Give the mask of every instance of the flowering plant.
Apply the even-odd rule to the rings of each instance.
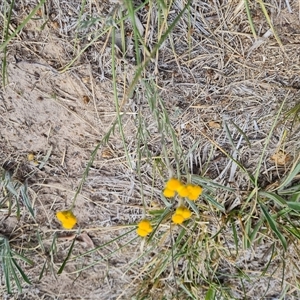
[[[57,219],[61,222],[63,227],[66,229],[71,229],[75,226],[77,222],[77,218],[76,217],[71,210],[66,210],[68,211],[58,211],[56,214]]]
[[[143,220],[142,220],[138,223],[137,234],[142,237],[145,237],[146,236],[153,231],[153,229],[149,220],[145,219]]]
[[[202,187],[196,185],[190,184],[185,185],[177,179],[173,178],[172,178],[167,181],[163,194],[165,197],[170,198],[174,197],[176,193],[177,192],[180,197],[187,197],[189,200],[194,201],[198,199],[202,192]]]

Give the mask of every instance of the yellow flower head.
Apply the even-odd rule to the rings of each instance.
[[[178,207],[176,210],[176,214],[178,214],[182,215],[185,220],[190,218],[192,213],[191,212],[187,207],[181,206],[182,207]]]
[[[187,197],[189,194],[189,192],[186,186],[182,185],[178,188],[178,189],[177,191],[179,196],[182,197]]]
[[[140,228],[136,228],[138,229],[136,231],[138,235],[142,237],[146,237],[149,233],[146,231]]]
[[[186,187],[188,192],[188,196],[187,194],[188,199],[193,201],[197,200],[197,198],[201,195],[202,191],[202,187],[196,185],[188,184]]]
[[[175,196],[175,191],[171,190],[172,189],[165,188],[163,192],[163,195],[167,198],[171,198]]]
[[[172,217],[172,221],[176,224],[182,224],[184,220],[184,217],[180,214],[175,213]]]
[[[67,210],[69,211],[60,211],[56,213],[56,215],[57,219],[61,222],[63,227],[66,229],[71,229],[76,225],[77,221],[76,217],[71,210]]]
[[[178,207],[172,217],[172,221],[176,224],[181,224],[186,220],[190,218],[192,213],[191,212],[187,207],[181,206],[179,207]]]
[[[172,178],[168,180],[166,184],[166,189],[170,190],[175,192],[176,191],[182,186],[182,184],[178,179]]]
[[[145,219],[146,220],[143,220],[138,223],[138,227],[136,232],[137,232],[138,235],[144,237],[146,236],[153,231],[153,229],[151,225],[150,221]]]
[[[189,184],[185,185],[175,178],[172,178],[167,181],[163,194],[165,197],[170,198],[174,197],[176,192],[177,192],[180,197],[186,197],[190,200],[195,201],[201,195],[202,191],[202,187],[197,185]]]

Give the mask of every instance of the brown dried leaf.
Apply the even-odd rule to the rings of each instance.
[[[290,160],[290,155],[281,150],[278,151],[274,154],[272,155],[271,160],[273,160],[274,161],[276,165],[282,165],[282,166],[287,164]]]
[[[86,95],[84,95],[83,98],[83,102],[84,104],[88,104],[90,102],[90,98]]]
[[[210,121],[208,124],[210,128],[213,128],[220,129],[221,127],[220,123],[214,121]]]
[[[103,149],[102,153],[102,157],[108,159],[113,158],[113,155],[110,149],[108,148],[104,148],[106,149]]]
[[[51,27],[56,30],[60,28],[60,26],[58,22],[57,21],[53,21],[52,23],[51,21]]]
[[[90,77],[88,76],[84,77],[83,76],[82,80],[84,84],[86,84],[90,83]]]

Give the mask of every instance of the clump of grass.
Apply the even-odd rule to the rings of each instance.
[[[32,284],[29,279],[20,266],[17,262],[17,259],[21,260],[32,266],[35,263],[24,256],[20,254],[15,252],[11,247],[8,239],[4,236],[0,234],[0,260],[1,266],[4,276],[5,283],[7,291],[10,294],[14,292],[14,285],[16,285],[20,294],[22,291],[22,281],[28,284]]]
[[[6,170],[1,168],[0,190],[3,196],[0,202],[0,207],[4,206],[8,207],[8,215],[10,215],[13,206],[17,206],[16,207],[17,218],[20,219],[20,203],[23,203],[34,220],[35,217],[33,208],[28,192],[28,185],[26,180],[24,183],[22,183],[15,179],[13,177],[10,170]]]
[[[34,220],[34,212],[28,192],[28,186],[26,181],[22,183],[12,177],[10,170],[1,169],[0,191],[2,195],[0,203],[0,208],[5,208],[8,212],[8,216],[12,214],[12,210],[16,210],[16,215],[17,219],[20,219],[21,209],[21,203],[25,206]],[[8,238],[0,234],[0,260],[1,266],[4,276],[7,293],[14,293],[14,284],[20,293],[22,292],[22,280],[28,284],[32,284],[31,283],[27,276],[17,262],[17,258],[31,265],[35,263],[23,255],[14,251],[11,247]]]

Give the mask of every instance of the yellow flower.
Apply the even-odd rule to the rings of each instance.
[[[182,197],[187,197],[189,194],[189,192],[186,186],[182,185],[178,188],[178,189],[177,191],[179,196]]]
[[[182,185],[182,184],[178,179],[172,178],[171,179],[170,178],[166,184],[166,189],[173,191],[177,191]]]
[[[150,221],[145,219],[146,220],[143,220],[138,223],[138,227],[136,232],[137,232],[138,235],[144,237],[146,236],[153,231],[153,229],[151,225]]]
[[[172,217],[172,221],[176,224],[182,224],[184,220],[186,220],[190,218],[192,213],[191,212],[187,207],[181,206],[182,207],[178,207]]]
[[[202,187],[196,185],[188,184],[186,187],[188,192],[188,196],[187,194],[188,199],[193,201],[197,200],[197,198],[201,195],[202,191]]]
[[[71,229],[76,225],[77,221],[76,217],[71,210],[67,210],[69,211],[60,211],[56,213],[56,215],[57,219],[61,222],[63,227],[66,229]]]
[[[176,210],[176,214],[178,214],[182,215],[184,219],[188,219],[190,218],[192,213],[191,212],[187,207],[181,206],[182,207],[178,207]]]
[[[175,213],[172,217],[172,221],[176,224],[182,224],[184,220],[184,218],[181,214],[177,214]]]
[[[180,197],[186,197],[190,200],[195,201],[201,195],[202,191],[202,187],[197,185],[189,184],[185,185],[175,178],[172,178],[167,181],[165,188],[163,192],[163,195],[168,198],[171,198],[175,196],[175,192],[177,192]]]
[[[149,233],[146,231],[140,228],[136,228],[138,229],[136,231],[139,236],[144,237],[148,235]]]
[[[165,190],[164,188],[163,194],[165,197],[170,198],[174,197],[175,195],[175,191],[174,191],[170,189],[166,188]]]

